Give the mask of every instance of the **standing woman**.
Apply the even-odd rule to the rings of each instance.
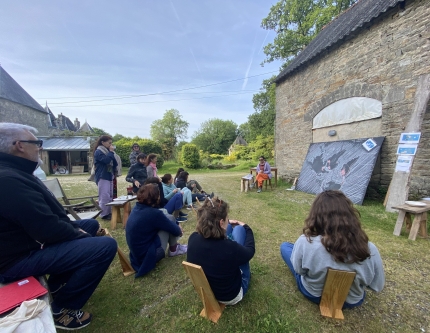
[[[312,302],[319,304],[320,302],[328,268],[350,271],[355,271],[356,275],[345,302],[342,308],[352,308],[363,303],[365,296],[365,286],[377,292],[383,289],[385,281],[384,271],[382,261],[378,250],[374,244],[368,241],[368,237],[361,227],[359,213],[348,198],[340,191],[329,190],[319,194],[313,202],[309,215],[305,221],[303,233],[294,244],[286,242],[281,245],[281,255],[296,279],[299,291]]]
[[[211,199],[207,198],[197,213],[197,231],[190,235],[188,243],[187,261],[194,264],[201,266],[206,276],[210,286],[217,300],[222,303],[228,305],[233,305],[241,301],[248,289],[251,276],[249,262],[254,255],[255,251],[255,245],[253,233],[250,227],[243,222],[228,219],[228,204],[224,201],[218,198]]]
[[[156,166],[157,158],[156,154],[149,154],[147,158],[147,176],[148,178],[153,177],[157,177],[159,178],[157,174],[157,168]]]
[[[137,196],[137,202],[130,215],[126,227],[126,239],[130,252],[130,261],[133,268],[136,272],[135,277],[143,276],[152,270],[160,260],[166,256],[166,249],[169,248],[168,255],[171,257],[181,255],[187,253],[187,246],[178,243],[179,236],[182,236],[182,228],[170,220],[162,211],[157,208],[160,198],[160,194],[159,187],[155,184],[147,184],[140,187]]]
[[[259,161],[256,168],[256,174],[257,172],[256,180],[258,184],[258,188],[257,193],[260,193],[262,189],[263,181],[272,178],[271,168],[269,164],[265,159],[264,156],[260,156]]]
[[[111,207],[105,205],[112,201],[113,191],[113,180],[117,166],[117,162],[114,155],[114,148],[112,145],[112,137],[107,135],[101,135],[96,143],[94,151],[95,177],[95,181],[98,187],[99,203],[102,210],[101,215],[101,219],[110,220],[111,216]]]

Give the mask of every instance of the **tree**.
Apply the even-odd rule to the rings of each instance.
[[[269,63],[275,60],[281,60],[287,63],[305,48],[310,42],[322,29],[327,24],[335,17],[355,3],[358,0],[281,0],[272,6],[267,17],[262,20],[261,26],[267,30],[274,30],[277,34],[273,42],[264,47],[264,52],[267,57],[262,64]]]
[[[230,120],[225,120],[213,118],[215,119],[210,119],[202,123],[200,129],[194,133],[192,139],[192,143],[196,144],[200,149],[211,154],[226,154],[230,146],[234,141],[237,135],[237,126],[234,122]]]
[[[93,127],[92,127],[94,134],[98,136],[104,135],[108,135],[110,136],[112,135],[108,133],[104,130],[99,128]]]
[[[150,133],[153,140],[157,141],[161,144],[163,148],[163,152],[166,159],[170,159],[177,143],[179,139],[185,139],[188,129],[189,123],[183,120],[178,110],[174,109],[170,109],[165,112],[162,119],[156,120],[151,124]]]
[[[186,144],[182,146],[181,157],[182,164],[187,168],[190,168],[195,169],[199,167],[200,156],[199,153],[198,148],[193,144]]]
[[[126,137],[122,135],[117,133],[118,134],[115,134],[112,138],[114,142],[118,141],[124,138],[126,138]]]

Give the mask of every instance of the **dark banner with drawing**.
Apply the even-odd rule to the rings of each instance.
[[[370,138],[349,140],[311,144],[304,162],[302,168],[297,184],[296,189],[304,192],[316,194],[320,193],[326,190],[340,190],[355,204],[362,204],[368,184],[370,180],[384,137],[378,137],[374,138]]]

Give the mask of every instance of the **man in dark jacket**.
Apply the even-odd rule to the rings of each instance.
[[[138,163],[138,155],[141,154],[140,148],[138,144],[136,143],[135,142],[132,146],[132,150],[129,156],[130,164],[131,167],[137,163]]]
[[[78,329],[86,326],[91,322],[92,314],[80,310],[90,297],[107,270],[116,253],[117,245],[114,239],[107,237],[94,237],[99,227],[98,221],[92,219],[82,220],[74,222],[69,219],[62,206],[40,180],[32,175],[39,162],[39,155],[43,142],[35,137],[36,129],[25,125],[9,123],[0,123],[0,283],[7,283],[27,277],[49,274],[48,284],[55,301],[51,304],[56,327],[68,330]]]
[[[133,193],[137,193],[138,189],[144,184],[147,178],[147,171],[145,163],[146,159],[146,154],[142,153],[137,156],[137,163],[131,166],[128,173],[126,177],[126,181],[132,183],[133,185]]]

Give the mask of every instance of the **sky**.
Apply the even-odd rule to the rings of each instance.
[[[55,116],[62,113],[73,120],[77,117],[82,124],[85,120],[93,127],[101,128],[113,135],[117,133],[127,136],[150,138],[150,127],[153,121],[161,119],[166,110],[177,109],[184,120],[189,123],[187,136],[189,141],[204,121],[215,118],[234,121],[238,125],[243,124],[254,111],[251,97],[261,88],[262,81],[279,72],[280,62],[261,65],[265,57],[263,47],[274,40],[275,32],[261,29],[261,22],[276,1],[258,0],[176,0],[106,1],[2,0],[0,27],[0,65],[38,102],[44,107],[46,102]]]

